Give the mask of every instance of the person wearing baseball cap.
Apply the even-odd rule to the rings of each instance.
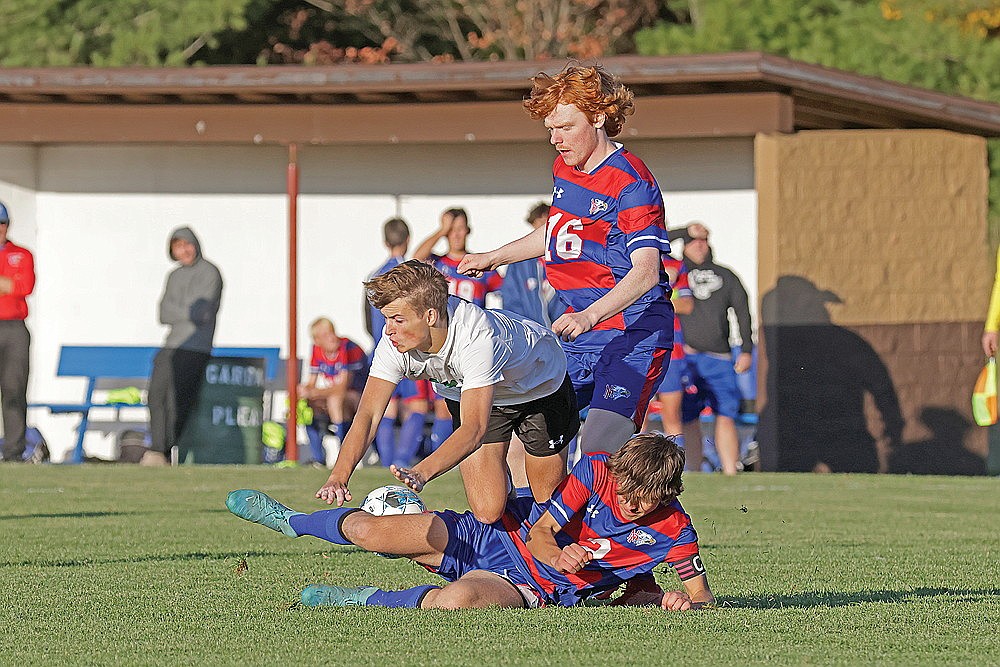
[[[25,439],[30,335],[25,323],[28,312],[26,297],[33,291],[35,280],[33,256],[30,251],[13,243],[8,237],[11,218],[7,206],[0,201],[0,394],[4,432],[3,446],[0,450],[0,461],[21,461],[26,447]]]

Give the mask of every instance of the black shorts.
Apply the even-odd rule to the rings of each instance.
[[[566,448],[579,431],[580,423],[575,391],[568,375],[558,390],[547,396],[522,404],[492,407],[483,443],[508,443],[515,432],[524,445],[527,453],[537,457],[554,455]],[[460,403],[446,398],[446,402],[456,430],[460,425]]]

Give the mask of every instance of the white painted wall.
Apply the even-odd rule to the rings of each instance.
[[[277,147],[145,146],[49,146],[40,148],[0,145],[0,199],[10,205],[15,222],[10,236],[35,252],[38,279],[28,324],[33,336],[29,401],[74,401],[82,398],[83,380],[55,378],[59,349],[64,344],[112,344],[159,345],[166,330],[156,322],[157,303],[168,271],[167,238],[174,226],[189,225],[199,234],[205,256],[219,266],[226,281],[216,340],[218,345],[285,345],[287,302],[286,153]],[[361,279],[382,262],[381,222],[397,214],[411,223],[412,247],[435,229],[440,211],[455,205],[468,209],[472,228],[470,250],[485,250],[527,233],[524,215],[536,201],[550,197],[551,149],[542,142],[528,145],[390,146],[370,148],[306,147],[300,150],[301,190],[299,205],[299,354],[308,353],[307,322],[320,315],[330,316],[342,333],[367,346],[362,317]],[[697,218],[710,226],[718,259],[738,270],[750,290],[756,289],[756,198],[753,188],[752,140],[633,142],[628,146],[646,161],[664,189],[669,223],[675,226]],[[72,447],[77,416],[49,416],[45,410],[33,410],[28,420],[43,431],[57,461]],[[112,456],[113,441],[97,432],[87,434],[88,455]]]

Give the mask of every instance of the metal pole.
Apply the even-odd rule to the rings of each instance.
[[[297,338],[297,200],[299,188],[299,180],[297,160],[297,145],[292,143],[288,145],[287,191],[289,210],[288,225],[288,354],[286,372],[289,409],[286,421],[286,433],[285,460],[294,464],[298,462],[297,442],[297,395],[298,373]]]

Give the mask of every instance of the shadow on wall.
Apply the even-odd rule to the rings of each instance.
[[[895,473],[958,475],[982,475],[986,472],[984,459],[962,447],[967,434],[973,427],[973,423],[954,409],[930,406],[923,409],[920,414],[920,420],[931,432],[930,438],[920,441],[907,443],[892,452],[889,462],[889,471]]]
[[[875,436],[870,432],[865,413],[865,395],[870,395],[881,417],[884,432],[877,435],[886,439],[889,448],[894,452],[902,442],[904,422],[893,383],[885,365],[868,342],[856,334],[832,323],[825,304],[842,302],[834,292],[818,289],[811,281],[799,276],[781,276],[774,288],[762,297],[762,327],[767,358],[766,403],[761,410],[758,435],[762,454],[771,458],[769,468],[782,471],[855,472],[876,473],[880,468]]]

